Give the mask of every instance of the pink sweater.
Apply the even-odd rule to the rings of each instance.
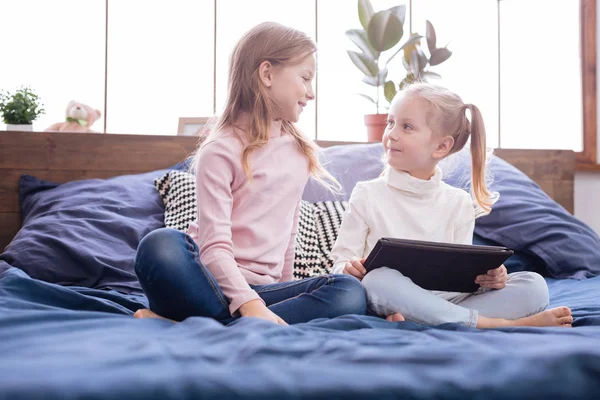
[[[274,122],[268,143],[253,153],[250,159],[253,181],[249,182],[242,167],[241,158],[243,146],[232,130],[225,130],[205,143],[200,151],[197,172],[197,199],[199,212],[197,222],[189,225],[188,233],[199,246],[201,262],[207,267],[219,284],[224,294],[230,301],[229,309],[232,315],[246,302],[261,298],[249,285],[263,285],[292,280],[295,243],[300,199],[309,176],[308,159],[298,148],[292,136],[281,132],[281,122]]]

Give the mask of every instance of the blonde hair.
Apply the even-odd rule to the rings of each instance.
[[[259,78],[259,66],[266,60],[274,66],[283,66],[288,65],[299,56],[307,57],[316,52],[316,45],[305,33],[273,22],[264,22],[254,27],[241,38],[233,50],[230,61],[227,101],[223,112],[215,121],[207,138],[203,143],[207,143],[211,137],[228,127],[232,127],[243,112],[249,115],[248,122],[244,128],[245,134],[244,148],[242,154],[242,167],[248,179],[252,181],[251,165],[250,158],[253,152],[268,142],[276,104],[269,96],[266,88]],[[321,164],[318,158],[318,147],[298,130],[292,122],[283,120],[281,129],[292,136],[300,151],[308,158],[310,173],[315,180],[332,191],[341,191],[341,186],[337,181]],[[199,144],[191,166],[195,171],[198,155],[203,145]]]
[[[471,162],[472,166],[471,179],[472,190],[476,201],[485,212],[490,213],[492,204],[492,195],[486,184],[486,164],[487,154],[485,125],[479,108],[472,104],[465,104],[459,96],[446,88],[426,83],[415,83],[405,88],[401,93],[405,96],[415,96],[424,100],[429,104],[427,116],[429,126],[436,135],[443,136],[450,135],[454,140],[454,144],[448,155],[461,151],[470,137]],[[470,110],[470,121],[467,117],[466,110]]]

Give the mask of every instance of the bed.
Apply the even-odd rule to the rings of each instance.
[[[286,327],[275,326],[256,319],[242,319],[227,327],[209,319],[194,317],[176,325],[162,320],[138,320],[131,317],[136,309],[147,306],[146,298],[119,274],[120,259],[110,266],[111,255],[95,254],[94,234],[66,236],[67,224],[35,224],[34,218],[70,218],[73,223],[83,219],[71,209],[78,196],[86,196],[87,212],[95,212],[103,206],[94,202],[104,194],[111,202],[105,211],[133,221],[145,221],[145,216],[122,199],[145,198],[155,208],[160,206],[150,180],[175,167],[194,150],[198,138],[178,136],[96,135],[61,133],[0,132],[0,243],[0,349],[0,399],[109,399],[276,398],[487,398],[596,398],[600,392],[600,252],[597,235],[572,217],[575,158],[571,151],[539,151],[499,150],[495,153],[504,161],[496,179],[499,185],[507,185],[513,175],[528,185],[524,195],[514,187],[504,188],[505,203],[498,208],[501,218],[484,221],[476,232],[481,240],[504,244],[504,240],[518,240],[511,247],[522,249],[523,258],[513,267],[527,269],[534,260],[543,263],[551,293],[551,306],[568,305],[575,316],[574,328],[508,328],[482,331],[449,324],[430,328],[409,322],[393,324],[379,318],[353,315]],[[374,145],[352,144],[330,147],[334,143],[318,142],[336,160],[342,151],[379,156]],[[90,247],[80,254],[53,254],[35,232],[45,228],[45,242],[72,242],[75,250],[83,243]],[[151,215],[154,225],[143,225],[126,248],[133,251],[138,238],[163,222],[160,213]],[[144,187],[130,194],[125,184],[144,176]],[[107,238],[135,229],[124,223],[119,229],[107,232]],[[89,265],[100,262],[105,268],[95,276]],[[323,193],[308,190],[306,197],[316,202]],[[341,165],[337,176],[346,177],[350,167]],[[121,240],[111,243],[117,254]],[[340,179],[348,190],[353,184]],[[519,201],[523,202],[518,211],[512,210]],[[548,228],[539,230],[542,219]],[[358,164],[361,173],[368,169]]]

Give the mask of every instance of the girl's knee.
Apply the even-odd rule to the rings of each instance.
[[[529,304],[530,309],[530,313],[537,313],[547,308],[549,301],[549,292],[547,284],[544,278],[540,274],[533,272],[520,272],[511,274],[510,279],[512,281],[518,286],[523,294],[525,304]]]
[[[511,275],[516,275],[515,278],[518,278],[519,284],[527,288],[529,292],[538,294],[542,297],[548,297],[548,288],[547,284],[545,280],[540,274],[533,272],[519,272]]]
[[[138,246],[135,262],[135,271],[138,276],[142,273],[144,268],[149,265],[169,265],[177,262],[179,250],[185,250],[185,234],[174,229],[168,228],[161,228],[151,232],[142,239]]]
[[[549,304],[549,290],[546,282],[544,278],[540,274],[533,272],[528,272],[529,277],[530,281],[530,289],[535,295],[538,300],[537,302],[537,306],[540,311],[546,308]]]
[[[358,279],[349,275],[339,274],[339,275],[331,275],[332,283],[336,288],[340,289],[337,296],[336,303],[340,308],[339,313],[340,315],[351,314],[357,314],[362,315],[366,314],[367,306],[366,292]]]
[[[386,267],[382,267],[373,270],[369,272],[363,277],[362,284],[368,292],[379,292],[385,289],[385,286],[395,278],[402,275],[397,271]]]

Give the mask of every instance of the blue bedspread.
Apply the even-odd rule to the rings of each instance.
[[[31,279],[21,271],[0,262],[0,399],[156,399],[231,398],[275,399],[290,398],[477,398],[494,399],[541,398],[598,398],[600,391],[600,277],[581,281],[549,281],[553,305],[569,305],[574,311],[576,328],[525,328],[482,331],[451,325],[429,328],[411,323],[389,323],[378,318],[350,316],[282,328],[256,319],[243,319],[227,327],[205,318],[190,318],[179,325],[161,320],[137,320],[131,317],[132,311],[145,305],[142,297],[124,296],[114,292],[62,287]]]

